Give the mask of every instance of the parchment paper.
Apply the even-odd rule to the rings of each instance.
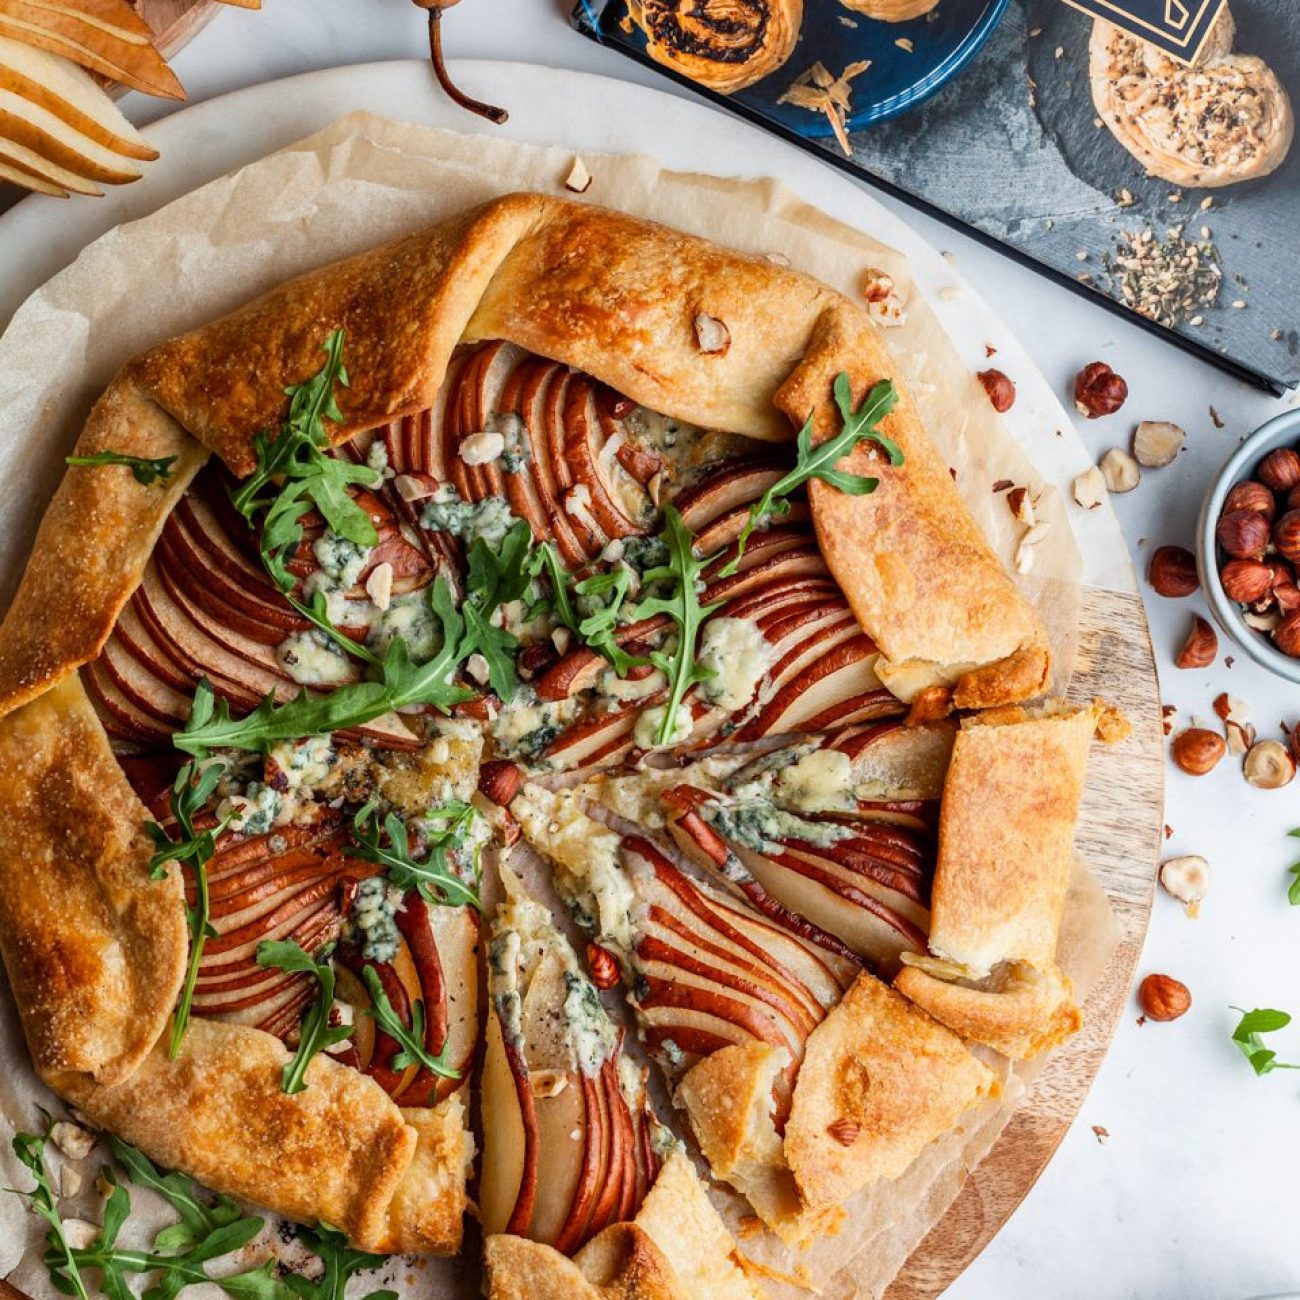
[[[358,113],[311,138],[231,174],[97,241],[17,311],[0,347],[0,598],[7,602],[19,578],[37,524],[88,407],[122,361],[155,342],[204,322],[293,275],[402,234],[514,189],[564,194],[573,153],[393,122]],[[802,202],[775,181],[740,182],[666,171],[648,157],[584,156],[595,181],[581,200],[623,209],[740,249],[775,256],[855,297],[869,268],[890,274],[905,308],[904,322],[886,332],[886,341],[972,512],[1011,571],[1024,528],[991,485],[1006,480],[1037,493],[1036,518],[1048,524],[1029,573],[1018,578],[1045,618],[1053,641],[1056,690],[1064,689],[1075,654],[1080,562],[1058,492],[1044,482],[1002,424],[912,283],[902,255]],[[746,1257],[797,1283],[766,1282],[773,1295],[877,1296],[957,1193],[966,1173],[991,1146],[1035,1071],[1024,1067],[1009,1077],[1003,1098],[973,1114],[963,1128],[932,1145],[899,1180],[856,1197],[845,1229],[794,1258],[767,1235],[747,1235],[741,1244]],[[1082,865],[1071,890],[1059,961],[1084,997],[1113,950],[1113,928],[1103,893]],[[8,996],[0,1012],[0,1133],[6,1140],[0,1163],[6,1184],[29,1185],[7,1149],[10,1130],[37,1126],[36,1104],[52,1104],[32,1074]],[[0,1274],[32,1294],[53,1295],[39,1262],[41,1228],[12,1196],[0,1198]],[[385,1273],[412,1293],[439,1297],[477,1294],[477,1269],[448,1261],[408,1268],[395,1262]],[[152,1230],[157,1202],[140,1192],[134,1240]],[[721,1192],[718,1201],[737,1229],[746,1209]],[[284,1247],[272,1240],[247,1248],[245,1265]],[[88,1196],[75,1203],[97,1221],[98,1209]],[[92,1176],[103,1149],[85,1163]]]

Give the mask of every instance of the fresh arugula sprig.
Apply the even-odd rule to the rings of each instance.
[[[180,1173],[160,1171],[142,1152],[111,1133],[109,1139],[114,1155],[133,1185],[152,1190],[169,1203],[181,1216],[179,1221],[161,1229],[155,1237],[153,1247],[154,1251],[172,1251],[183,1250],[209,1237],[214,1232],[244,1217],[240,1206],[228,1196],[218,1195],[212,1205],[205,1204],[197,1195],[193,1182]]]
[[[303,538],[302,516],[315,507],[333,533],[361,546],[374,546],[379,539],[373,521],[347,490],[354,485],[376,487],[383,476],[372,468],[326,454],[331,444],[324,422],[343,423],[334,389],[350,384],[343,360],[344,331],[332,331],[323,346],[327,361],[315,375],[284,390],[290,401],[287,417],[278,432],[260,432],[255,439],[256,468],[230,495],[235,508],[251,524],[260,516],[260,543],[264,565],[281,590],[288,593],[295,583],[286,563],[296,552]]]
[[[210,894],[206,866],[216,852],[216,840],[229,824],[230,816],[205,831],[196,832],[193,820],[203,809],[226,771],[226,764],[221,759],[210,759],[204,763],[188,762],[180,768],[172,786],[171,809],[180,831],[179,839],[173,840],[158,822],[146,823],[145,829],[157,847],[149,862],[151,875],[155,880],[165,875],[167,863],[174,861],[188,869],[194,881],[195,901],[186,911],[190,939],[187,971],[173,1019],[168,1057],[175,1059],[188,1029],[191,1008],[205,942],[216,934],[210,923]],[[200,683],[200,694],[205,688],[210,701],[212,692],[205,681]],[[192,722],[199,698],[197,694],[190,716]]]
[[[77,467],[92,467],[106,465],[119,465],[129,467],[136,481],[142,485],[149,486],[156,482],[163,487],[169,481],[173,464],[180,458],[176,455],[158,458],[144,458],[113,451],[105,451],[83,456],[72,455],[65,458],[66,465]]]
[[[130,1274],[157,1274],[157,1280],[144,1292],[143,1300],[173,1300],[188,1285],[213,1281],[236,1300],[291,1300],[292,1293],[273,1276],[269,1262],[256,1269],[223,1278],[210,1278],[204,1265],[240,1249],[262,1231],[263,1219],[244,1215],[224,1197],[210,1210],[176,1183],[178,1175],[161,1176],[141,1153],[114,1138],[114,1150],[129,1157],[128,1172],[137,1171],[173,1205],[184,1204],[186,1219],[161,1231],[148,1251],[118,1246],[118,1237],[130,1214],[130,1194],[107,1166],[101,1173],[111,1190],[104,1207],[102,1227],[88,1246],[70,1246],[44,1162],[45,1137],[22,1133],[13,1138],[13,1151],[36,1179],[36,1190],[23,1194],[49,1226],[45,1261],[53,1287],[63,1294],[89,1300],[85,1272],[98,1271],[101,1289],[110,1300],[135,1300],[126,1278]]]
[[[1288,899],[1291,906],[1300,906],[1300,860],[1288,867],[1288,873],[1293,877],[1288,890]],[[1288,832],[1289,837],[1300,838],[1300,827]]]
[[[491,622],[497,608],[524,597],[532,581],[528,566],[531,543],[531,529],[526,521],[518,520],[506,534],[499,549],[495,550],[481,537],[475,539],[469,553],[466,592],[460,611],[465,623],[466,640],[459,652],[463,659],[480,652],[488,663],[490,685],[500,699],[507,703],[512,699],[518,682],[515,661],[520,642],[514,635]]]
[[[1241,1020],[1232,1034],[1232,1040],[1249,1062],[1258,1077],[1277,1069],[1300,1070],[1300,1063],[1284,1063],[1276,1060],[1276,1053],[1264,1044],[1261,1035],[1284,1029],[1291,1021],[1291,1016],[1285,1012],[1273,1009],[1255,1009],[1248,1012],[1234,1005],[1232,1009],[1241,1013]]]
[[[406,825],[396,813],[390,812],[381,819],[374,800],[363,806],[353,817],[351,855],[384,866],[390,880],[402,890],[416,889],[426,901],[445,906],[468,905],[481,909],[479,894],[456,871],[451,858],[466,847],[474,824],[480,815],[471,804],[458,800],[451,800],[425,815],[429,830],[427,856],[417,860],[412,854]],[[479,851],[476,847],[474,857],[474,875],[477,880]]]
[[[548,609],[558,621],[580,640],[607,660],[620,678],[626,676],[629,670],[649,661],[628,655],[617,642],[615,633],[623,621],[623,608],[631,593],[632,573],[624,566],[605,573],[593,574],[575,583],[550,542],[544,540],[533,549],[528,562],[530,575],[534,577],[545,575],[550,593],[535,608]]]
[[[432,706],[446,713],[457,704],[473,698],[473,692],[454,683],[455,671],[465,656],[465,625],[444,580],[437,578],[429,589],[428,600],[442,631],[441,649],[424,664],[414,664],[401,637],[393,639],[380,665],[381,679],[350,683],[321,696],[309,696],[306,691],[280,705],[269,695],[253,712],[241,718],[233,718],[226,700],[217,700],[207,683],[200,683],[186,728],[173,736],[173,743],[185,752],[201,757],[218,748],[264,753],[277,741],[324,735],[339,730],[361,726],[390,711],[411,706]]]
[[[88,1300],[88,1290],[79,1270],[77,1259],[67,1237],[57,1205],[57,1200],[44,1160],[46,1137],[27,1133],[16,1133],[12,1140],[12,1148],[17,1158],[31,1173],[37,1185],[32,1192],[13,1191],[27,1199],[32,1210],[48,1224],[46,1261],[53,1278],[56,1268],[67,1285],[59,1287],[64,1294],[75,1295],[81,1300]],[[49,1128],[50,1116],[42,1110]]]
[[[898,399],[897,391],[891,380],[882,380],[871,388],[857,410],[853,410],[851,382],[847,372],[841,372],[833,382],[833,393],[842,421],[841,432],[813,447],[812,441],[813,421],[811,415],[798,434],[796,465],[773,484],[753,506],[738,539],[736,556],[722,569],[720,577],[737,573],[749,537],[767,518],[788,514],[790,494],[813,478],[819,478],[848,495],[864,495],[875,491],[879,479],[836,469],[838,463],[864,441],[875,443],[883,449],[893,466],[903,464],[903,454],[897,443],[879,431],[876,425],[894,409]]]
[[[288,972],[309,974],[316,980],[317,995],[301,1020],[298,1044],[294,1055],[282,1069],[282,1090],[291,1096],[306,1089],[305,1074],[311,1062],[318,1053],[350,1037],[352,1033],[351,1025],[331,1026],[328,1018],[334,1001],[336,977],[330,955],[332,945],[327,947],[315,958],[295,942],[263,940],[258,946],[255,959],[259,967],[277,967]]]
[[[401,1049],[390,1061],[392,1069],[400,1071],[413,1064],[419,1064],[440,1077],[453,1079],[461,1077],[459,1071],[443,1062],[443,1052],[435,1055],[424,1046],[426,1023],[425,1006],[422,999],[415,999],[412,1004],[412,1024],[409,1030],[393,1007],[375,970],[369,965],[362,968],[361,975],[371,999],[371,1005],[362,1012],[376,1021],[376,1025],[396,1041]]]
[[[299,1229],[299,1240],[318,1255],[324,1266],[321,1276],[315,1281],[294,1273],[283,1278],[283,1284],[301,1300],[345,1300],[347,1282],[357,1272],[382,1266],[387,1257],[368,1253],[350,1247],[344,1234],[324,1223],[313,1229]],[[376,1290],[365,1295],[362,1300],[397,1300],[398,1293],[391,1290]]]
[[[668,563],[647,571],[643,576],[648,588],[661,583],[668,585],[668,595],[653,594],[640,601],[633,614],[638,620],[666,613],[677,626],[676,646],[670,651],[656,650],[651,652],[651,661],[664,672],[669,684],[669,694],[655,740],[661,746],[672,742],[678,709],[691,685],[713,678],[714,672],[698,664],[696,651],[699,629],[705,618],[719,607],[720,603],[700,604],[701,572],[714,557],[699,559],[694,555],[693,538],[672,503],[665,507],[663,537],[668,549]]]

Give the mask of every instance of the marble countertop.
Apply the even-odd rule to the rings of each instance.
[[[954,1300],[1042,1297],[1057,1300],[1224,1300],[1268,1295],[1300,1287],[1300,1240],[1295,1197],[1300,1158],[1300,1073],[1280,1072],[1257,1079],[1229,1041],[1237,1007],[1278,1006],[1299,1018],[1275,1039],[1280,1059],[1300,1061],[1300,910],[1287,907],[1285,869],[1300,850],[1284,833],[1300,823],[1300,781],[1281,791],[1254,791],[1229,759],[1208,777],[1193,779],[1168,769],[1168,855],[1196,852],[1209,858],[1213,880],[1199,920],[1190,920],[1168,896],[1158,895],[1139,972],[1166,971],[1190,985],[1193,1009],[1178,1023],[1138,1025],[1137,1004],[1125,1015],[1096,1083],[1057,1156],[1007,1226],[947,1294]],[[1051,383],[1064,393],[1081,364],[1102,358],[1127,378],[1131,396],[1120,415],[1082,424],[1081,435],[1094,454],[1127,442],[1139,419],[1173,420],[1189,431],[1186,450],[1170,468],[1148,472],[1138,489],[1114,502],[1138,570],[1154,546],[1171,541],[1193,548],[1196,515],[1207,478],[1249,431],[1286,406],[1189,358],[958,233],[886,199],[956,263],[1019,336]],[[264,12],[225,8],[173,63],[194,101],[310,69],[426,54],[422,16],[402,0],[267,0]],[[666,80],[572,33],[556,0],[465,0],[444,19],[444,42],[451,56],[528,60],[672,88]],[[1246,702],[1262,737],[1300,720],[1300,693],[1255,667],[1226,641],[1213,668],[1181,672],[1171,665],[1193,611],[1206,613],[1201,599],[1162,601],[1143,584],[1165,699],[1183,720],[1212,717],[1211,702],[1225,689]],[[168,112],[169,107],[132,94],[122,106],[141,125]],[[509,108],[511,87],[502,84],[493,97]],[[1281,268],[1300,291],[1300,271]]]

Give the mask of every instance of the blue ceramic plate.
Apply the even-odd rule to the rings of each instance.
[[[927,15],[899,24],[869,19],[829,0],[813,0],[805,9],[801,39],[787,64],[769,77],[735,95],[801,136],[819,138],[834,134],[824,114],[776,102],[794,78],[819,59],[834,76],[854,61],[871,60],[871,67],[852,82],[851,111],[846,121],[849,132],[899,116],[936,93],[978,53],[1005,12],[1010,0],[943,0]],[[843,16],[858,24],[852,29],[840,21]],[[911,52],[895,43],[900,40],[911,42]]]
[[[834,0],[806,0],[799,43],[785,65],[761,81],[721,101],[776,124],[792,134],[811,139],[835,134],[825,114],[777,101],[795,79],[818,60],[836,77],[851,63],[869,60],[872,66],[852,81],[851,110],[846,123],[849,132],[901,115],[937,92],[977,54],[1006,10],[1009,0],[942,0],[929,14],[897,24],[867,18]],[[572,23],[587,36],[619,48],[687,85],[694,84],[648,59],[643,33],[627,20],[626,0],[577,0]]]

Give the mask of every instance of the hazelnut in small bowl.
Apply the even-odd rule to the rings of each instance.
[[[1203,503],[1198,528],[1197,570],[1213,614],[1220,627],[1238,643],[1252,659],[1291,682],[1300,683],[1300,479],[1300,409],[1277,416],[1248,437],[1213,479]]]

